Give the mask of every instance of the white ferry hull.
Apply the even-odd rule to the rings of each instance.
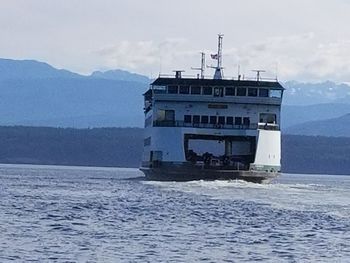
[[[214,180],[233,180],[237,179],[257,183],[268,183],[280,173],[280,131],[258,130],[240,130],[236,131],[232,130],[213,130],[186,128],[163,128],[153,127],[151,133],[145,136],[152,136],[154,149],[160,150],[163,153],[158,159],[154,160],[155,154],[151,159],[147,151],[144,152],[145,156],[140,170],[145,174],[146,178],[151,180],[170,181]],[[225,164],[220,159],[219,163],[209,163],[202,159],[194,161],[189,160],[189,156],[186,157],[186,146],[189,138],[197,137],[204,138],[208,136],[213,139],[225,141],[223,140],[230,138],[234,140],[238,138],[249,145],[257,145],[248,149],[251,155],[244,165],[241,163],[234,163],[230,162]],[[214,133],[217,135],[212,137]]]

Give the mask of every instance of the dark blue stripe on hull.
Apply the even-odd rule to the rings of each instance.
[[[177,168],[177,169],[168,167],[170,168],[141,168],[140,170],[145,174],[146,178],[150,180],[163,181],[182,181],[205,180],[236,180],[234,179],[249,181],[247,182],[262,183],[267,183],[279,175],[276,173],[259,172],[241,171],[218,170],[200,169],[181,169]]]

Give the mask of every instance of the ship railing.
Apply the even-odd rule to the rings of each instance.
[[[224,129],[245,130],[257,130],[259,125],[255,124],[238,124],[240,125],[234,124],[220,124],[200,123],[187,123],[183,121],[154,121],[153,124],[154,127],[175,127],[196,128],[217,129]]]
[[[241,78],[228,76],[221,79],[226,80],[233,80],[252,81],[257,81],[257,78],[255,77],[247,77]],[[259,77],[259,81],[274,82],[278,82],[278,80],[277,78]],[[197,75],[189,75],[191,74],[186,75],[182,74],[181,78],[196,79],[200,79],[201,77]],[[159,74],[159,78],[174,78],[176,77],[172,74]],[[213,76],[211,75],[206,75],[201,78],[203,79],[213,79]]]

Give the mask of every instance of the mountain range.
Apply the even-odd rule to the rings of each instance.
[[[322,136],[335,137],[350,137],[350,113],[337,118],[322,120],[312,121],[292,126],[286,129],[286,133],[294,135]]]
[[[146,81],[147,77],[119,70],[111,72],[95,72],[89,76],[80,75],[69,71],[56,69],[45,63],[29,60],[20,61],[4,59],[0,59],[0,125],[24,125],[80,128],[85,127],[128,127],[143,126],[143,100],[142,95],[146,90],[150,81]]]
[[[319,104],[326,104],[349,103],[350,99],[350,86],[346,84],[337,84],[333,82],[329,81],[316,83],[306,83],[293,81],[289,81],[282,84],[286,89],[284,93],[283,101],[284,105],[290,105],[303,106]]]
[[[62,69],[57,69],[46,63],[30,60],[22,60],[0,59],[0,125],[20,125],[81,128],[92,127],[143,127],[143,99],[142,94],[146,91],[151,80],[145,76],[121,70],[97,71],[87,76]],[[286,89],[282,109],[282,132],[289,134],[335,136],[349,136],[347,127],[350,127],[350,87],[346,84],[337,84],[329,81],[321,83],[302,83],[294,81],[282,83]]]

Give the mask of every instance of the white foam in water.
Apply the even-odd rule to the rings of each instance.
[[[240,180],[195,181],[187,182],[157,182],[153,181],[144,183],[161,187],[165,190],[172,190],[195,194],[210,196],[211,198],[227,200],[241,200],[254,202],[262,204],[268,204],[279,209],[288,209],[304,211],[305,210],[312,210],[324,212],[334,215],[348,217],[350,214],[350,195],[349,191],[350,183],[350,177],[342,176],[333,176],[330,180],[338,179],[342,181],[342,185],[328,186],[327,176],[322,175],[321,177],[304,175],[283,175],[282,178],[269,184],[259,184],[247,182]],[[296,183],[300,178],[318,181],[322,179],[326,184],[308,183],[306,184]],[[285,183],[286,179],[288,179],[289,183]]]

